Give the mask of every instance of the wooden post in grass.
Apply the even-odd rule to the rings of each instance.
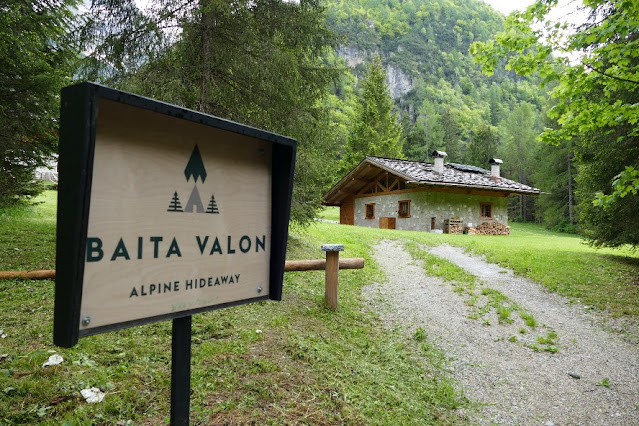
[[[344,250],[344,246],[340,244],[322,244],[322,250],[326,252],[325,286],[325,300],[329,307],[333,309],[337,309],[338,303],[338,282],[339,260],[339,252]]]

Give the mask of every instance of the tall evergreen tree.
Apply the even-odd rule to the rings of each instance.
[[[421,120],[411,124],[409,117],[404,116],[402,119],[402,131],[405,136],[405,141],[403,149],[405,157],[410,160],[417,161],[425,161],[428,155],[429,149],[429,144],[427,138],[426,127],[424,121],[426,120]]]
[[[352,133],[349,135],[342,170],[348,171],[362,160],[366,156],[375,156],[395,158],[403,158],[402,150],[404,141],[401,126],[398,120],[397,113],[393,112],[393,102],[385,82],[386,76],[380,57],[376,56],[370,64],[361,85],[361,92],[355,107],[355,114]]]
[[[326,26],[324,12],[319,0],[292,2],[278,0],[153,0],[145,14],[137,9],[133,0],[94,0],[89,19],[83,33],[89,52],[85,73],[119,87],[179,105],[297,138],[299,142],[292,211],[292,217],[299,222],[309,222],[319,206],[321,192],[331,178],[325,171],[334,156],[334,137],[327,122],[328,111],[319,107],[328,92],[328,86],[339,74],[339,69],[327,66],[322,60],[325,53],[336,46],[337,38]],[[180,30],[163,31],[166,27]]]
[[[499,142],[497,132],[495,128],[485,123],[481,123],[477,128],[473,130],[470,143],[468,149],[467,159],[469,163],[481,167],[486,167],[489,159],[498,155],[498,150]]]
[[[546,194],[541,194],[536,201],[538,219],[547,227],[557,231],[576,232],[577,218],[576,209],[577,201],[575,193],[576,185],[575,181],[576,171],[572,141],[564,141],[558,146],[542,144],[536,156],[536,167],[531,176],[536,186],[542,188]]]
[[[459,162],[462,156],[461,131],[459,124],[453,112],[451,107],[446,107],[443,112],[441,118],[441,122],[443,130],[444,151],[448,154],[449,158],[454,159]]]
[[[71,9],[78,3],[74,0],[39,0],[33,1],[7,0],[0,7],[0,205],[9,204],[37,194],[41,188],[33,181],[35,168],[45,164],[57,149],[57,119],[59,112],[59,93],[61,88],[69,82],[77,52],[66,38],[74,19]]]
[[[530,184],[530,176],[533,170],[534,158],[537,148],[536,138],[538,134],[535,121],[536,115],[533,106],[527,103],[522,103],[513,110],[504,121],[501,128],[503,150],[510,153],[509,161],[504,164],[502,168],[506,176],[525,184]],[[525,195],[519,195],[511,198],[510,210],[511,216],[523,221],[530,221],[534,220],[533,200],[531,196]]]

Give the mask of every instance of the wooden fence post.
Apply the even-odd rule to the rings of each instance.
[[[337,309],[338,303],[338,282],[339,260],[339,252],[344,250],[344,246],[340,244],[322,244],[322,250],[326,252],[325,286],[325,300],[329,307],[333,309]]]

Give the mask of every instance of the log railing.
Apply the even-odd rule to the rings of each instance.
[[[326,302],[330,308],[336,309],[338,305],[338,273],[339,269],[362,269],[364,266],[364,258],[349,258],[339,259],[339,252],[344,250],[344,246],[336,244],[326,244],[322,246],[322,250],[326,251],[326,259],[312,260],[290,260],[285,262],[285,272],[320,270],[325,270],[325,296]],[[56,274],[56,270],[34,270],[32,271],[0,271],[0,280],[15,279],[27,279],[34,280],[55,279]]]

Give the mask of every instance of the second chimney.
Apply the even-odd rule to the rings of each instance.
[[[434,150],[431,155],[434,157],[434,171],[441,174],[444,170],[444,158],[447,157],[447,153],[443,151],[440,151]]]
[[[488,161],[491,166],[491,177],[498,178],[500,178],[500,165],[504,162],[500,159],[496,158],[492,158]]]

